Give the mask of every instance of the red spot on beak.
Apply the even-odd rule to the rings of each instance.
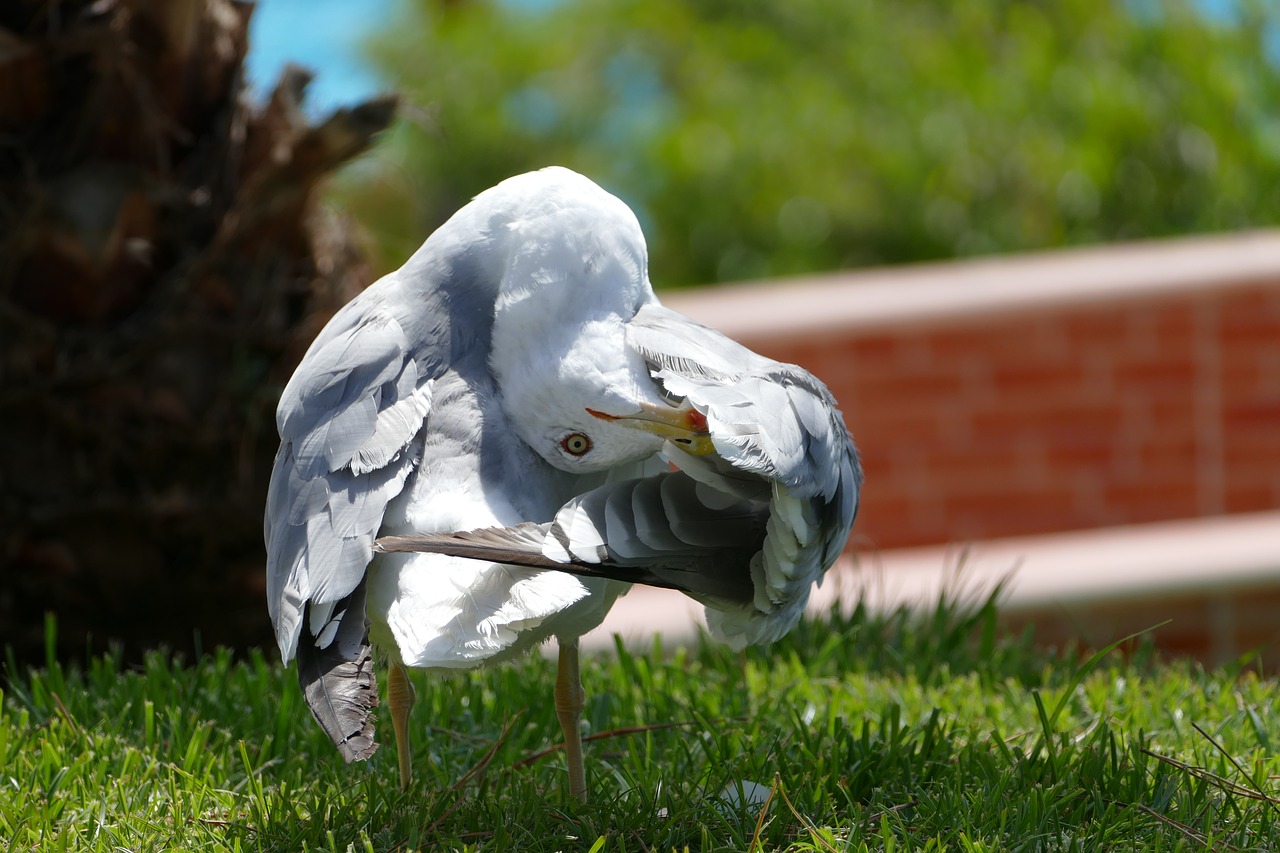
[[[695,431],[702,433],[708,432],[708,426],[706,416],[696,410],[691,409],[688,414],[688,420],[691,428]]]

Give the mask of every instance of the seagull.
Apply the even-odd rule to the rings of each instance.
[[[558,665],[553,700],[564,737],[570,796],[583,801],[587,791],[580,730],[583,701],[577,639],[601,623],[617,597],[637,582],[681,590],[705,605],[710,635],[737,648],[778,639],[797,623],[810,593],[847,543],[863,478],[856,450],[828,388],[808,372],[761,356],[660,304],[649,283],[645,241],[636,217],[623,202],[569,169],[552,167],[508,179],[475,197],[429,237],[401,268],[379,280],[338,311],[315,339],[282,393],[276,416],[281,443],[273,468],[265,513],[268,607],[283,662],[296,659],[300,686],[314,717],[347,761],[368,759],[376,749],[373,715],[379,700],[375,666],[383,663],[402,788],[411,784],[409,667],[444,673],[501,663],[556,638]]]

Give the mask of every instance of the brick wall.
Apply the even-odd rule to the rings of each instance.
[[[804,365],[829,384],[862,451],[868,481],[855,536],[864,545],[886,548],[1280,508],[1280,235],[1274,232],[1052,253],[1028,257],[850,274],[769,285],[747,285],[665,297],[665,301],[772,357]]]

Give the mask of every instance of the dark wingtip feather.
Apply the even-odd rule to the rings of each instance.
[[[302,644],[298,656],[298,672],[305,699],[315,719],[347,762],[368,759],[377,749],[373,712],[378,704],[378,691],[371,649],[365,644],[356,660],[342,660],[335,647],[317,649],[309,644]]]
[[[377,749],[373,713],[378,704],[378,689],[372,652],[368,643],[365,610],[366,581],[362,580],[355,590],[334,608],[340,621],[332,641],[323,648],[317,647],[305,628],[297,653],[298,676],[305,699],[315,719],[347,762],[368,759]]]

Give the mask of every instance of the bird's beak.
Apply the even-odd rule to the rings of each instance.
[[[589,408],[585,410],[594,417],[651,433],[673,442],[689,453],[696,455],[707,455],[715,451],[705,415],[695,409],[687,401],[676,407],[645,403],[640,403],[640,413],[628,415],[613,415]]]

